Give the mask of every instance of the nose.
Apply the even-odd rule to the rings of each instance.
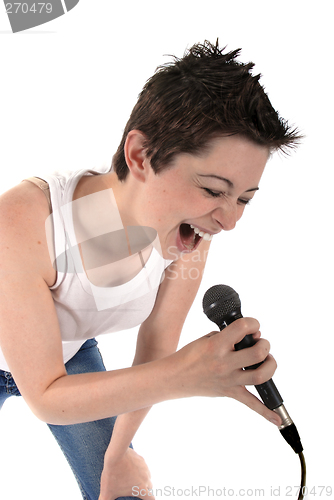
[[[213,214],[213,216],[216,220],[222,227],[222,230],[229,231],[235,228],[237,222],[240,218],[242,214],[240,214],[237,206],[228,205],[223,208],[218,208]]]

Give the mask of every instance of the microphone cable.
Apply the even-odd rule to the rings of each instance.
[[[299,493],[298,500],[303,500],[304,496],[305,496],[306,484],[306,464],[303,452],[299,452],[299,457],[301,465],[301,483]]]
[[[255,386],[264,404],[280,416],[282,424],[278,427],[282,436],[295,452],[299,456],[301,468],[301,482],[299,492],[298,500],[303,500],[306,492],[306,464],[303,452],[303,447],[296,427],[283,404],[283,400],[272,379],[268,381]],[[239,296],[233,288],[225,285],[216,285],[207,290],[203,299],[203,310],[207,317],[219,327],[220,331],[236,320],[243,317],[241,313],[241,304]],[[256,343],[251,333],[233,347],[238,351],[245,348],[250,347]],[[245,370],[252,369],[256,369],[263,362],[244,368]]]

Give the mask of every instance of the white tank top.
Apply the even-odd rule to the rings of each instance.
[[[53,253],[57,275],[55,284],[50,288],[58,318],[62,339],[64,364],[73,357],[85,341],[98,335],[124,330],[140,325],[149,315],[153,308],[159,286],[163,278],[164,270],[172,261],[164,259],[159,251],[159,244],[157,236],[153,243],[153,248],[146,262],[134,277],[123,284],[115,286],[96,286],[88,278],[89,274],[84,271],[81,256],[78,249],[78,243],[85,244],[84,237],[77,241],[78,232],[74,231],[73,216],[76,212],[77,202],[81,203],[82,198],[73,202],[73,194],[78,182],[83,175],[94,175],[108,173],[109,166],[98,170],[80,170],[72,172],[57,171],[50,175],[39,175],[49,183],[52,208],[52,213],[46,223],[47,236],[52,229],[54,246],[49,240],[49,251]],[[89,195],[91,203],[96,201],[96,196],[103,198],[111,208],[112,215],[109,236],[112,239],[112,232],[119,235],[122,231],[122,224],[113,195],[112,189]],[[98,219],[94,227],[95,234],[89,235],[91,241],[105,237],[105,228],[99,233]],[[6,361],[0,348],[0,370],[9,371]],[[104,218],[103,213],[99,219]]]

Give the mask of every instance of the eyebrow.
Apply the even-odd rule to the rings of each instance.
[[[199,174],[200,177],[210,177],[215,178],[222,181],[226,182],[229,186],[230,188],[234,188],[234,186],[233,182],[226,178],[213,174]],[[256,188],[252,188],[245,191],[246,192],[256,191],[259,190],[259,187],[254,187]]]

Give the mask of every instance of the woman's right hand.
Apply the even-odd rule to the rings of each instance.
[[[267,381],[274,375],[277,365],[273,357],[269,354],[270,346],[268,341],[261,338],[258,320],[251,318],[242,318],[235,321],[222,331],[214,331],[192,342],[181,349],[174,355],[180,358],[182,368],[180,376],[181,391],[188,393],[183,396],[231,397],[243,403],[276,425],[281,425],[280,417],[274,412],[270,410],[255,396],[246,389],[245,385],[258,385]],[[251,334],[257,341],[254,346],[238,351],[234,350],[234,345],[241,341],[245,336]],[[261,366],[253,370],[243,370],[244,367],[250,366],[263,361]]]

